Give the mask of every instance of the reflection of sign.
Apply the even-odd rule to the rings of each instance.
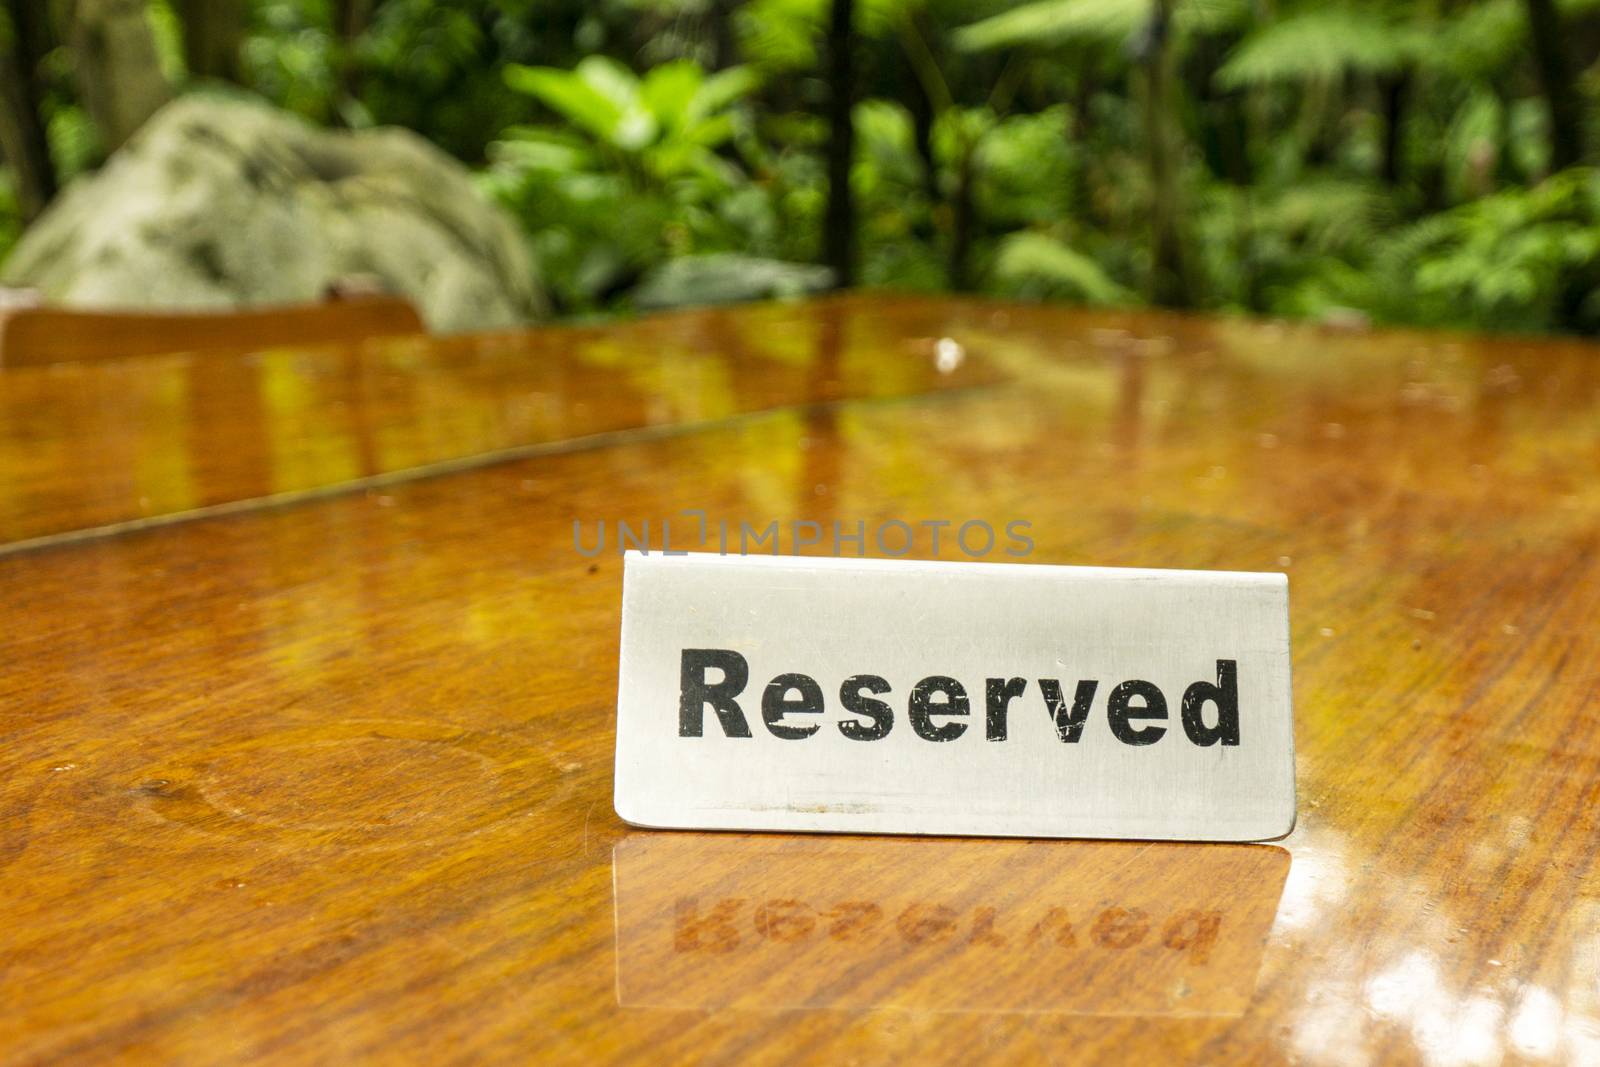
[[[1255,841],[1287,834],[1295,819],[1286,582],[1282,574],[1158,571],[824,558],[631,555],[626,562],[615,800],[618,813],[637,826]]]
[[[1101,1014],[1236,1015],[1247,1005],[1290,862],[1286,851],[1264,846],[728,838],[710,835],[633,835],[614,851],[618,1000],[624,1006],[770,1009],[872,1006],[913,1010]]]

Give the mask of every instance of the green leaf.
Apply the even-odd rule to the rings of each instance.
[[[1527,16],[1522,0],[1488,0],[1465,9],[1459,14],[1443,22],[1432,36],[1432,43],[1420,58],[1430,66],[1462,76],[1473,77],[1502,68],[1521,58],[1527,37]]]
[[[592,156],[583,148],[563,141],[555,137],[519,136],[507,130],[507,138],[490,145],[491,159],[497,164],[507,164],[532,170],[541,170],[559,173],[580,172],[593,164]],[[537,134],[547,131],[533,131]]]
[[[616,60],[603,56],[589,56],[578,63],[574,71],[584,84],[612,103],[618,110],[619,118],[609,136],[612,143],[626,150],[635,151],[654,140],[659,131],[659,124],[642,99],[640,79],[627,67]]]
[[[690,109],[704,82],[703,72],[698,64],[691,60],[681,59],[654,67],[645,76],[640,84],[639,93],[640,101],[662,127],[675,130],[681,129],[692,120]]]
[[[690,119],[698,120],[719,112],[752,92],[761,82],[755,70],[737,65],[713,74],[702,81],[688,107]]]
[[[1046,45],[1080,41],[1114,44],[1127,40],[1150,16],[1150,0],[1038,0],[974,23],[955,32],[953,39],[958,48],[970,52],[1017,45]]]
[[[1079,42],[1115,46],[1127,41],[1152,18],[1153,0],[1037,0],[964,27],[952,35],[958,49],[974,51],[1025,45],[1048,46]],[[1178,0],[1174,13],[1174,22],[1177,32],[1214,32],[1243,23],[1250,15],[1251,0]]]
[[[728,114],[720,114],[696,122],[682,132],[682,140],[686,143],[702,147],[714,147],[727,141],[733,136],[735,129],[733,117]]]
[[[1014,288],[1041,288],[1048,292],[1076,296],[1090,303],[1103,304],[1131,302],[1135,295],[1109,277],[1095,260],[1047,234],[1036,232],[1021,232],[1007,236],[1000,244],[993,267],[997,280]]]
[[[1250,36],[1233,51],[1216,76],[1218,86],[1231,89],[1277,82],[1295,82],[1334,78],[1348,71],[1372,74],[1392,72],[1415,60],[1427,44],[1419,28],[1396,23],[1378,12],[1356,8],[1316,8],[1275,21]]]
[[[734,18],[742,54],[763,70],[770,72],[788,72],[814,69],[818,60],[816,42],[826,27],[828,12],[826,0],[751,0],[735,9]]]
[[[640,79],[624,64],[605,56],[595,55],[586,57],[577,64],[572,72],[584,83],[613,103],[619,111],[626,111],[639,105]]]
[[[504,77],[510,88],[534,97],[568,121],[595,137],[610,142],[623,120],[623,110],[614,100],[574,73],[554,68],[534,67],[513,64],[507,66]]]

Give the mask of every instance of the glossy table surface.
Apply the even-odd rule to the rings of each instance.
[[[1388,332],[1345,334],[1239,321],[864,295],[806,304],[685,313],[617,325],[226,356],[208,353],[0,371],[0,1060],[6,1063],[436,1061],[707,1063],[1596,1063],[1600,1048],[1600,347],[1576,342]],[[609,808],[621,560],[577,551],[602,522],[660,525],[691,508],[723,522],[1029,521],[1035,562],[1288,571],[1291,584],[1300,813],[1294,834],[1269,846],[656,833],[628,829]]]

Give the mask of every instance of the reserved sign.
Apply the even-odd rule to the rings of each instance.
[[[1238,841],[1280,838],[1293,827],[1295,804],[1286,577],[1275,573],[1202,572],[859,559],[628,554],[625,563],[615,798],[617,814],[637,826],[682,828]]]

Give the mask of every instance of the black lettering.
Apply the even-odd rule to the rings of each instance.
[[[879,676],[869,674],[853,675],[843,683],[840,690],[840,700],[845,709],[852,714],[871,719],[871,724],[858,720],[841,720],[838,724],[839,731],[848,739],[859,741],[873,741],[882,739],[890,733],[893,725],[893,711],[887,703],[862,695],[863,690],[878,694],[888,693],[891,687],[887,680]]]
[[[1148,681],[1134,679],[1122,683],[1113,689],[1108,699],[1108,716],[1111,729],[1118,740],[1128,745],[1141,746],[1156,743],[1166,732],[1166,727],[1152,726],[1136,728],[1131,724],[1135,720],[1167,719],[1168,715],[1164,696],[1156,685]],[[1142,704],[1135,706],[1129,702],[1136,698],[1142,700]]]
[[[1238,702],[1236,676],[1236,660],[1217,660],[1217,684],[1201,681],[1189,686],[1182,699],[1181,714],[1184,729],[1191,741],[1198,746],[1207,747],[1220,743],[1225,746],[1237,746],[1239,742]],[[1217,723],[1214,727],[1206,726],[1203,710],[1207,702],[1215,703],[1218,710]]]
[[[731,650],[711,649],[686,649],[682,651],[680,673],[680,737],[701,737],[703,730],[703,713],[705,704],[710,702],[726,736],[748,738],[752,735],[741,708],[734,698],[743,690],[748,680],[748,664],[741,655]],[[708,667],[722,670],[723,679],[713,685],[705,680]]]
[[[987,678],[986,683],[986,736],[988,741],[1003,741],[1007,739],[1007,719],[1009,703],[1023,694],[1026,687],[1026,680],[1022,678]]]
[[[800,740],[808,737],[820,730],[820,724],[792,725],[784,723],[785,716],[793,714],[820,715],[824,709],[822,692],[815,680],[805,674],[789,673],[776,676],[765,689],[762,699],[762,716],[768,731],[776,737],[787,740]],[[792,690],[798,695],[789,697]]]
[[[915,732],[925,740],[939,742],[955,740],[965,732],[967,724],[963,722],[948,722],[941,725],[933,723],[933,715],[964,716],[969,715],[969,702],[966,692],[959,682],[949,677],[931,676],[921,680],[911,692],[909,704],[909,717]],[[932,702],[932,693],[944,693],[946,699],[938,703]]]
[[[1081,680],[1076,688],[1073,704],[1069,709],[1066,704],[1059,680],[1054,679],[1040,679],[1039,684],[1049,712],[1053,718],[1059,739],[1065,743],[1077,743],[1081,736],[1085,722],[1099,683],[1093,680]]]

